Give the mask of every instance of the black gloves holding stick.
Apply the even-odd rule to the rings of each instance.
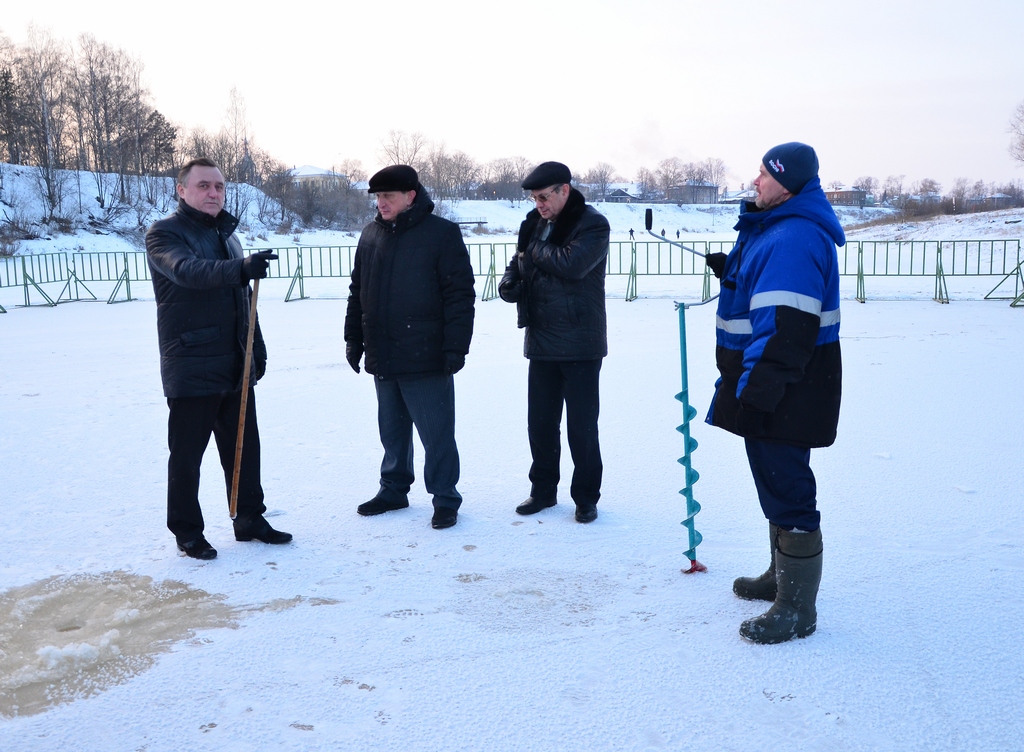
[[[241,271],[241,275],[244,285],[254,279],[262,279],[267,277],[270,260],[276,260],[278,257],[273,251],[267,250],[251,254],[242,261]]]

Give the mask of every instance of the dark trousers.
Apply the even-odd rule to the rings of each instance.
[[[212,433],[215,438],[225,479],[229,501],[233,476],[235,448],[242,391],[227,394],[169,399],[168,442],[170,453],[168,471],[167,525],[180,543],[195,539],[203,533],[204,522],[198,498],[201,462]],[[250,389],[247,405],[236,517],[243,519],[265,513],[264,494],[260,482],[260,447],[254,390]]]
[[[455,439],[455,398],[453,377],[445,373],[415,378],[388,380],[375,379],[378,402],[378,423],[381,442],[385,452],[381,467],[380,497],[395,501],[405,499],[415,478],[413,463],[413,426],[415,426],[424,449],[424,484],[428,493],[432,494],[434,507],[460,508],[462,497],[455,488],[460,476],[460,461]]]
[[[572,498],[577,505],[595,504],[599,501],[603,470],[598,434],[599,400],[599,377],[602,359],[581,361],[530,361],[528,381],[528,433],[533,462],[529,474],[532,486],[531,495],[534,499],[555,500],[560,476],[560,431],[563,403],[566,411],[568,443],[574,467],[570,491]]]
[[[820,515],[816,508],[816,481],[809,464],[811,450],[782,443],[745,439],[747,456],[764,516],[772,523],[789,530],[796,528],[810,532],[818,529],[820,525]]]

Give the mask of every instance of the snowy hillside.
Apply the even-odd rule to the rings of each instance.
[[[62,200],[68,222],[45,224],[40,221],[45,214],[38,181],[32,168],[0,164],[0,214],[37,238],[17,241],[18,253],[121,251],[141,250],[144,231],[149,223],[172,211],[176,200],[171,179],[160,179],[132,189],[148,197],[137,209],[112,209],[109,196],[104,208],[98,204],[96,193],[113,191],[114,176],[95,176],[90,173],[66,173],[62,180],[64,194]],[[691,239],[730,240],[738,209],[737,205],[658,205],[599,203],[594,205],[610,219],[613,241],[628,241],[631,228],[637,240],[650,240],[644,229],[644,213],[648,207],[654,210],[654,231],[675,240],[676,232]],[[1024,234],[1024,208],[988,213],[944,217],[906,224],[884,224],[852,231],[850,237],[856,239],[917,239],[938,240],[996,238],[1017,238]],[[523,218],[533,205],[525,201],[473,201],[443,202],[436,211],[454,219],[485,219],[485,225],[465,224],[464,233],[467,242],[511,241]],[[258,219],[258,190],[247,187],[239,233],[247,247],[278,247],[300,245],[355,245],[358,233],[317,230],[297,230],[284,235],[275,233],[276,223]],[[838,207],[837,212],[845,227],[861,225],[891,214],[887,209]]]

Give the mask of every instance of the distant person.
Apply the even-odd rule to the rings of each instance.
[[[455,408],[454,375],[464,367],[473,331],[475,292],[470,259],[457,224],[433,215],[434,205],[412,166],[392,164],[370,177],[368,193],[375,194],[378,212],[374,220],[363,228],[355,255],[344,331],[347,360],[356,373],[365,350],[365,370],[373,375],[378,401],[378,428],[384,451],[378,494],[357,508],[360,515],[370,516],[409,507],[408,494],[414,480],[412,427],[417,428],[424,450],[424,485],[433,498],[432,528],[441,530],[455,525],[462,498],[456,488],[460,475],[460,462],[455,437]]]
[[[678,229],[676,232],[677,241],[680,237],[680,232]]]
[[[742,436],[762,511],[769,522],[771,563],[760,577],[735,579],[733,590],[739,597],[774,602],[765,614],[741,623],[740,634],[754,643],[772,644],[810,635],[816,630],[816,600],[821,574],[823,548],[815,478],[809,464],[811,448],[831,446],[836,437],[841,395],[839,280],[836,246],[845,244],[845,235],[819,184],[817,155],[809,145],[792,142],[773,147],[765,154],[755,184],[757,201],[744,203],[735,229],[740,232],[733,250],[721,259],[721,291],[717,319],[717,364],[721,374],[706,422]]]
[[[610,227],[606,218],[586,203],[582,194],[570,186],[572,176],[568,166],[557,162],[545,162],[532,171],[522,183],[536,205],[520,226],[516,253],[504,274],[498,289],[503,300],[517,303],[519,328],[525,328],[524,355],[529,359],[528,392],[528,434],[532,457],[530,497],[515,509],[520,515],[530,515],[556,505],[560,470],[560,428],[564,404],[567,417],[568,443],[574,466],[570,492],[576,507],[575,520],[583,524],[596,520],[603,470],[598,433],[600,368],[607,351],[605,296],[605,267],[609,246]]]
[[[666,237],[666,232],[664,228],[661,231],[661,235],[663,238]]]
[[[634,230],[631,228],[629,231],[629,236],[630,240],[634,240]]]
[[[198,498],[201,462],[211,434],[215,438],[230,497],[242,391],[241,385],[250,314],[250,280],[266,277],[272,252],[245,255],[234,231],[239,221],[224,209],[226,182],[217,165],[207,158],[188,161],[177,176],[178,207],[174,214],[153,223],[146,234],[146,246],[155,292],[163,390],[169,406],[168,439],[170,454],[168,466],[167,526],[175,537],[178,548],[191,558],[209,560],[218,554],[204,537],[204,521]],[[260,477],[260,443],[253,386],[266,371],[267,352],[257,319],[253,347],[253,371],[248,393],[234,534],[237,541],[257,540],[269,544],[288,543],[293,535],[273,529],[263,516],[266,511]]]

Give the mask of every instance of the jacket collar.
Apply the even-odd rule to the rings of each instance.
[[[231,236],[240,221],[227,211],[222,209],[219,214],[215,217],[192,207],[179,197],[177,212],[183,216],[205,227],[216,230],[224,236]]]
[[[819,178],[815,177],[805,185],[801,191],[780,205],[767,210],[758,210],[754,202],[744,202],[741,206],[740,216],[734,228],[742,233],[751,231],[756,228],[765,229],[784,219],[796,217],[812,221],[824,230],[838,246],[845,244],[845,234],[833,209],[822,191]]]
[[[409,208],[397,215],[393,222],[385,221],[378,210],[374,222],[390,230],[403,231],[416,224],[432,213],[435,206],[427,191],[422,185],[418,185],[413,203]]]
[[[574,188],[570,188],[570,193],[565,205],[555,220],[548,242],[561,246],[567,239],[586,211],[587,206],[584,196]],[[529,228],[531,234],[524,240],[528,243],[534,229],[540,226],[543,221],[537,209],[532,209],[527,216],[523,226]],[[522,248],[524,238],[520,238],[520,243]]]

